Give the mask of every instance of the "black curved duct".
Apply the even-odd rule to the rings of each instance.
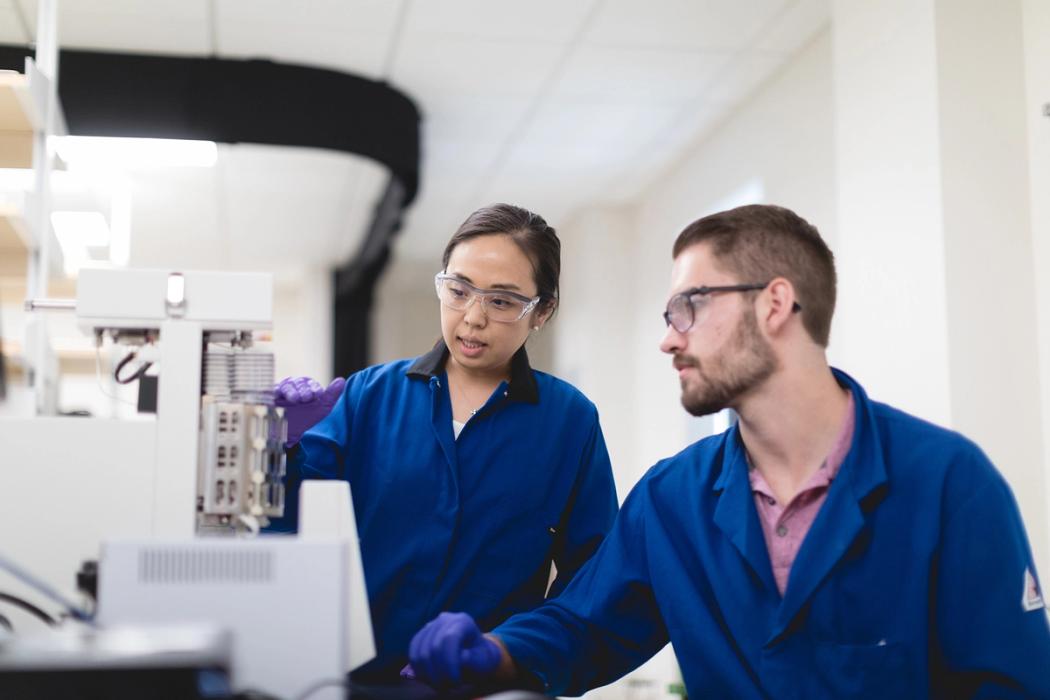
[[[391,177],[357,255],[335,274],[334,373],[342,376],[368,365],[369,323],[374,287],[387,263],[391,241],[401,226],[402,213],[417,195],[420,168],[419,111],[411,99],[387,84],[336,71],[255,60],[179,57],[68,50],[59,53],[59,97],[71,135],[170,138],[315,147],[342,151],[374,159],[388,167]],[[22,71],[30,48],[0,45],[0,69]]]

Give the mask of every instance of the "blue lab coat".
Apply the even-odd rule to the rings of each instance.
[[[856,424],[850,450],[796,558],[783,599],[777,590],[747,475],[748,468],[738,428],[703,440],[653,467],[631,492],[604,544],[560,597],[495,629],[521,668],[534,672],[553,693],[576,694],[620,677],[671,641],[678,656],[690,698],[828,698],[1021,697],[1050,698],[1050,629],[1044,609],[1025,610],[1025,571],[1036,572],[1022,523],[1009,487],[982,452],[966,438],[870,400],[855,381],[837,370],[836,379],[854,393]]]
[[[371,367],[351,376],[331,414],[304,435],[289,467],[286,517],[273,528],[289,530],[297,521],[297,486],[302,479],[339,478],[350,481],[378,655],[359,677],[369,680],[396,679],[412,635],[442,610],[469,611],[486,630],[515,613],[534,608],[544,600],[552,558],[559,574],[551,590],[558,593],[596,549],[611,526],[618,506],[610,463],[595,405],[568,383],[530,368],[524,347],[513,358],[510,382],[503,382],[455,440],[445,367],[449,351],[442,342],[423,357]]]

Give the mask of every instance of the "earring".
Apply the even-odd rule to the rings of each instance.
[[[532,327],[533,332],[534,331],[538,331],[540,328],[539,324]]]

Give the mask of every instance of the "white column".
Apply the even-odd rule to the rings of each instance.
[[[836,331],[844,363],[876,398],[962,432],[980,444],[1008,479],[1019,501],[1037,557],[1045,571],[1049,567],[1043,434],[1044,418],[1040,382],[1033,238],[1029,159],[1025,55],[1021,0],[895,0],[873,3],[836,1],[833,16],[841,299]]]
[[[1049,564],[1045,529],[1046,479],[1042,463],[1045,420],[1040,395],[1035,278],[1029,185],[1028,150],[1026,110],[1024,35],[1020,0],[954,0],[938,2],[936,35],[938,47],[943,197],[946,244],[952,426],[977,441],[1009,480],[1032,531],[1029,535],[1046,571]],[[1046,190],[1038,198],[1050,196]]]
[[[837,0],[833,7],[833,53],[836,123],[839,301],[833,335],[838,361],[877,397],[938,423],[950,423],[949,358],[939,143],[937,75],[933,1],[887,0],[878,3]]]
[[[1027,118],[1029,161],[1029,188],[1033,242],[1037,325],[1041,389],[1043,458],[1044,504],[1050,499],[1050,4],[1044,0],[1024,0],[1022,8],[1027,91],[1026,114]],[[1046,538],[1050,541],[1050,507],[1046,507]],[[1047,563],[1044,557],[1042,574],[1045,581]]]
[[[202,329],[198,322],[169,320],[161,323],[160,346],[160,375],[158,384],[157,433],[154,489],[153,536],[177,538],[194,536],[196,524],[196,504],[201,387]]]

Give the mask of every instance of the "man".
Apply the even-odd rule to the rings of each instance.
[[[667,332],[661,344],[679,374],[684,408],[698,416],[732,407],[740,417],[733,429],[700,441],[651,468],[629,495],[607,540],[562,595],[533,611],[513,617],[483,637],[467,616],[445,613],[417,634],[409,651],[416,674],[440,685],[483,676],[535,682],[551,694],[576,694],[619,678],[671,641],[690,696],[747,698],[942,697],[1050,697],[1050,631],[1026,535],[1011,491],[980,449],[961,436],[870,400],[855,379],[827,365],[826,355],[836,290],[833,256],[813,227],[786,208],[747,206],[699,219],[684,229],[675,244]]]

